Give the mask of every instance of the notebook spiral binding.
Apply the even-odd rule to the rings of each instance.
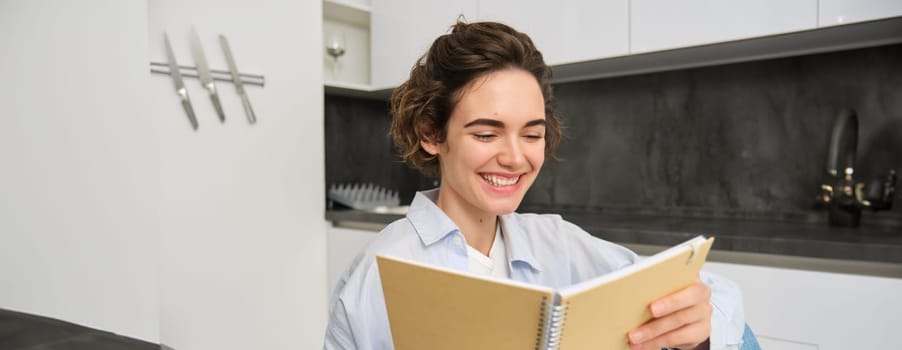
[[[550,314],[551,305],[548,300],[547,296],[543,296],[541,305],[540,309],[539,324],[537,331],[535,350],[544,350],[543,347],[547,334],[547,320]]]
[[[569,304],[558,305],[554,305],[547,300],[547,298],[543,298],[542,314],[540,320],[539,340],[536,346],[536,350],[555,350],[559,349],[565,320]]]

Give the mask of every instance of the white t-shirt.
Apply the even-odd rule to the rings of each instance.
[[[509,278],[509,269],[507,259],[506,249],[501,231],[500,224],[495,233],[494,240],[488,256],[483,254],[467,244],[467,251],[468,269],[470,272],[482,275],[488,275],[496,277]]]

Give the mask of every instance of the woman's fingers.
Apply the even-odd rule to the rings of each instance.
[[[650,321],[628,334],[631,343],[635,344],[647,342],[650,339],[658,338],[665,334],[679,330],[685,326],[700,322],[704,322],[710,324],[710,316],[713,309],[709,303],[705,303],[692,306]]]
[[[658,350],[664,348],[676,348],[688,350],[697,348],[700,345],[707,341],[710,333],[710,322],[699,321],[684,326],[674,331],[666,333],[660,336],[639,344],[631,344],[632,350]]]
[[[655,301],[649,307],[653,319],[629,333],[628,337],[631,344],[635,349],[671,347],[693,348],[706,340],[710,334],[710,320],[713,309],[710,303],[711,292],[709,287],[697,279],[693,284],[673,294]]]
[[[653,317],[658,318],[682,309],[701,303],[709,303],[711,295],[711,289],[699,280],[696,280],[693,284],[673,294],[655,301],[650,306],[650,311]]]

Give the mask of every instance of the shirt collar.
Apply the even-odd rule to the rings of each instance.
[[[446,236],[454,232],[459,232],[459,227],[434,203],[438,200],[439,189],[417,192],[406,215],[424,245],[429,246],[439,241]],[[508,256],[511,262],[521,261],[537,271],[542,271],[533,253],[525,231],[517,213],[512,213],[500,216]]]
[[[498,217],[500,218],[508,254],[511,263],[519,261],[525,263],[533,269],[540,272],[542,270],[537,261],[534,255],[526,233],[520,220],[520,216],[516,213],[512,213]]]
[[[439,241],[446,236],[451,233],[459,230],[455,223],[435,204],[438,198],[439,189],[417,192],[406,215],[424,245],[429,246]]]

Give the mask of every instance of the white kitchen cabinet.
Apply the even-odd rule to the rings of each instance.
[[[323,42],[325,43],[322,54],[323,64],[323,78],[326,85],[354,84],[364,87],[368,86],[370,81],[370,43],[369,28],[326,17],[323,21]],[[336,45],[344,48],[346,52],[336,58],[329,55],[325,48],[331,45]]]
[[[816,28],[818,0],[762,0],[758,1],[738,0],[691,0],[681,1],[659,0],[630,0],[630,53],[639,53],[708,44]]]
[[[791,350],[802,349],[836,350],[843,349],[881,349],[900,348],[896,331],[902,322],[902,302],[898,297],[902,288],[902,279],[787,269],[713,262],[707,262],[704,270],[722,275],[738,283],[742,289],[746,319],[760,340],[763,349]]]
[[[323,0],[323,41],[324,45],[322,49],[323,69],[323,78],[325,86],[347,86],[362,90],[368,89],[370,82],[370,10],[369,1],[355,0]],[[345,51],[337,57],[330,56],[329,48],[340,48]]]
[[[477,16],[478,0],[448,1],[396,0],[372,0],[371,19],[371,84],[374,89],[391,88],[399,85],[409,77],[410,70],[438,36],[449,31],[460,15],[464,15],[467,20],[473,21]]]
[[[334,4],[339,6],[348,7],[352,7],[362,9],[367,9],[371,7],[372,1],[370,0],[324,0],[324,7],[328,3]]]
[[[372,0],[368,8],[370,21],[369,85],[357,72],[353,78],[340,77],[356,68],[336,72],[327,68],[326,92],[387,99],[391,90],[408,78],[410,70],[436,37],[446,32],[461,13],[468,21],[491,20],[506,23],[531,36],[549,64],[555,66],[555,82],[566,82],[796,55],[881,45],[900,41],[896,24],[874,25],[867,23],[844,27],[844,31],[813,29],[833,25],[830,21],[842,16],[844,23],[889,17],[902,18],[902,1],[866,0],[862,2],[847,0],[763,0],[759,1],[717,0],[691,0],[675,2],[666,0],[606,0],[600,1],[560,0],[552,3],[535,0],[466,0],[462,2],[441,2],[434,0]],[[366,72],[364,63],[359,70]],[[327,0],[340,3],[346,0]]]
[[[560,0],[553,3],[537,0],[479,0],[479,20],[498,21],[509,25],[529,35],[543,54],[547,64],[554,65],[598,59],[628,54],[629,28],[629,0],[586,1],[582,0]]]
[[[819,27],[838,25],[898,16],[902,16],[902,1],[896,0],[819,0],[819,16],[818,23]]]

